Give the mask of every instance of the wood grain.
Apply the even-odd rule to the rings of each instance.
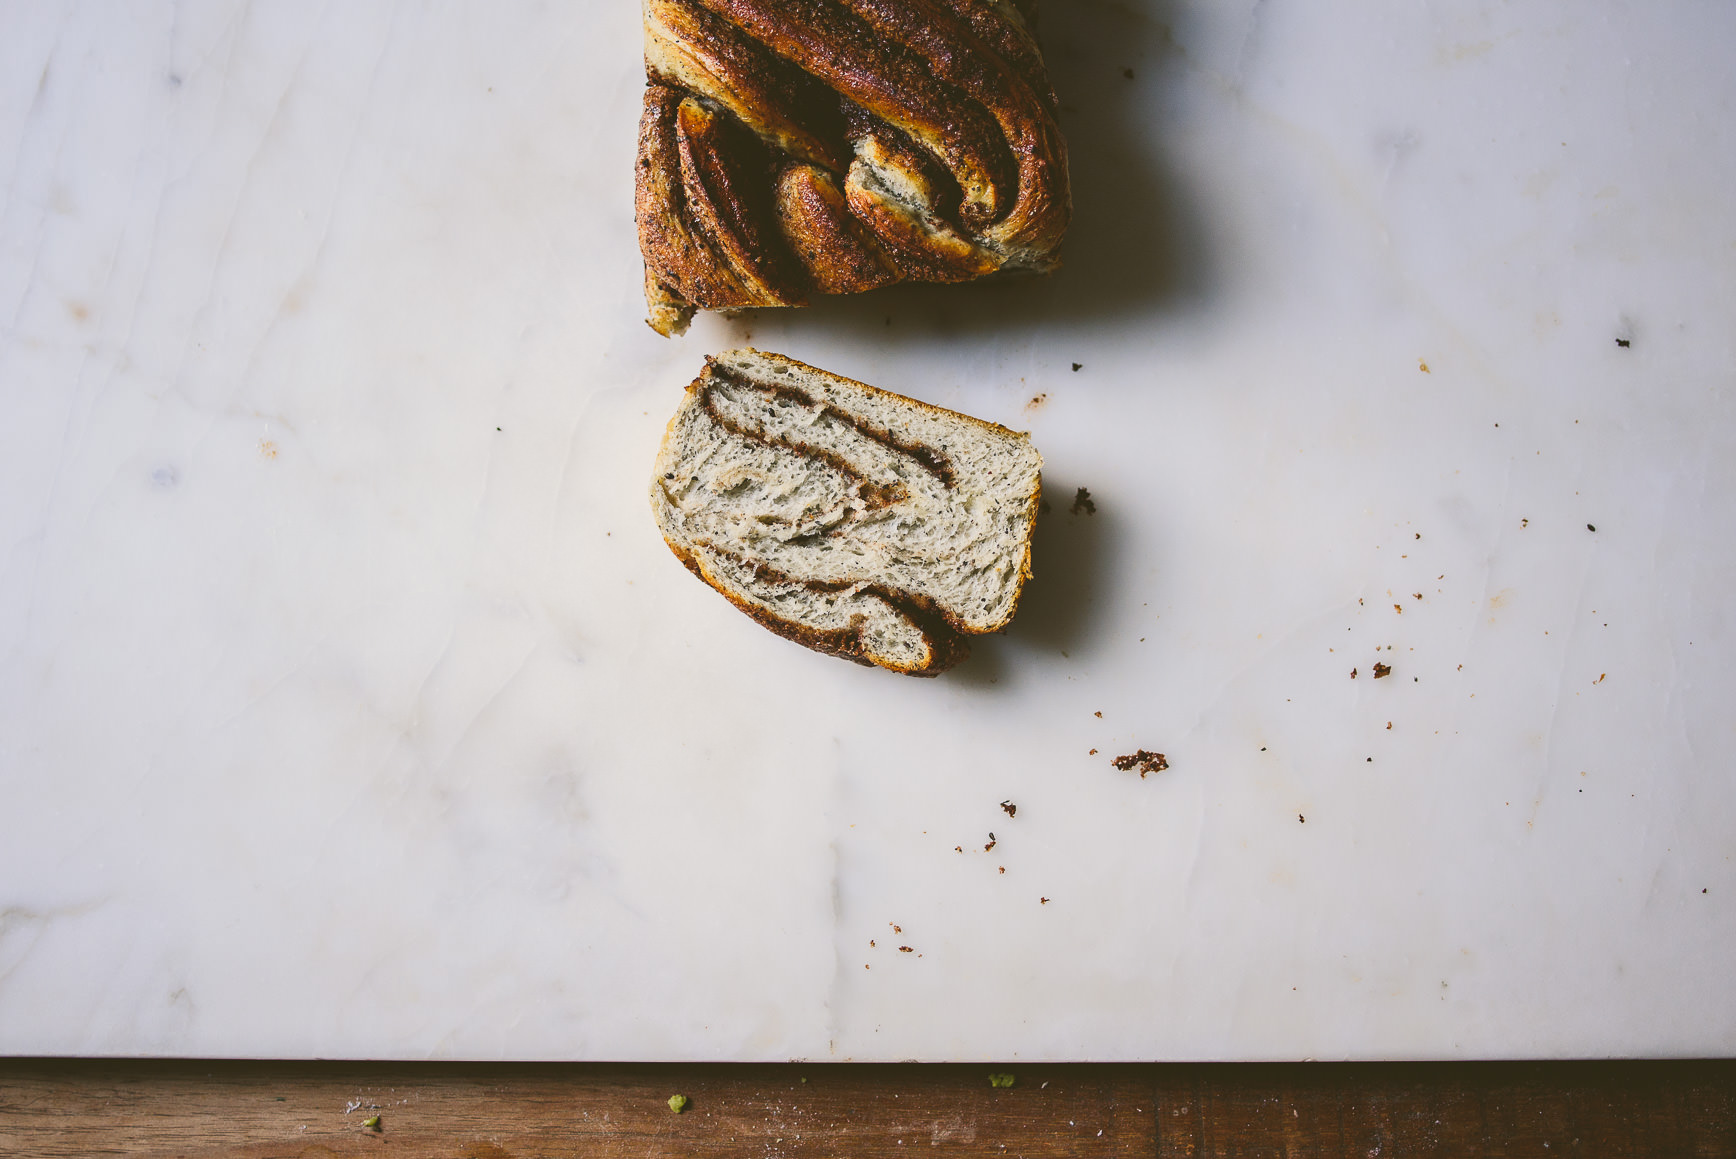
[[[0,1155],[297,1158],[380,1155],[475,1159],[743,1155],[782,1159],[932,1155],[1235,1157],[1357,1156],[1736,1156],[1736,1062],[1632,1063],[1324,1065],[979,1066],[403,1064],[0,1060]],[[991,1070],[1016,1074],[1012,1089],[990,1088]],[[692,1101],[684,1114],[672,1114],[666,1100],[679,1092]]]

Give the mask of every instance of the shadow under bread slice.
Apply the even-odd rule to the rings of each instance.
[[[936,675],[968,655],[968,636],[1000,630],[1011,620],[1030,569],[1030,548],[1040,491],[1041,458],[1025,434],[815,369],[779,355],[744,349],[714,355],[688,389],[667,428],[649,493],[655,517],[669,547],[693,572],[761,624],[809,648],[913,675]]]

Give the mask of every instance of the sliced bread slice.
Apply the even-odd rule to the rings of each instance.
[[[673,552],[697,575],[761,624],[810,648],[913,675],[934,676],[968,655],[967,636],[1000,630],[1011,620],[1030,569],[1031,538],[1039,501],[1041,459],[1027,435],[828,373],[779,355],[744,348],[710,357],[667,427],[649,493],[657,524]]]

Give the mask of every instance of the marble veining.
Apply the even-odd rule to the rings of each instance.
[[[1736,579],[1736,152],[1735,9],[1694,3],[1369,6],[1277,0],[1048,3],[1040,28],[1069,133],[1077,214],[1056,277],[991,287],[907,287],[730,320],[706,316],[672,342],[643,325],[630,176],[641,80],[634,6],[151,3],[14,5],[0,53],[0,1053],[444,1058],[1057,1059],[1703,1055],[1736,1051],[1736,671],[1728,598]],[[705,354],[747,342],[1030,432],[1047,463],[1034,581],[1014,626],[936,682],[859,669],[774,639],[689,577],[656,536],[644,494],[660,431]],[[1109,762],[1144,748],[1169,765],[1144,777]]]

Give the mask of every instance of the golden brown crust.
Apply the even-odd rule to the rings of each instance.
[[[902,274],[910,280],[949,283],[967,281],[994,272],[1001,263],[996,257],[946,225],[916,211],[876,182],[866,165],[859,163],[852,166],[846,184],[846,200],[851,211],[868,228]]]
[[[646,65],[648,76],[658,83],[689,91],[714,101],[772,146],[792,156],[836,170],[848,161],[836,138],[838,115],[825,89],[799,71],[784,64],[733,26],[689,0],[645,0]]]
[[[648,266],[645,271],[645,294],[648,310],[647,323],[658,333],[666,337],[685,333],[695,308],[658,280]]]
[[[999,204],[986,207],[993,225],[983,232],[987,239],[1009,246],[1037,245],[1052,249],[1066,218],[1053,212],[1056,168],[1065,187],[1065,156],[1060,134],[1049,109],[1012,63],[995,52],[947,4],[930,0],[841,0],[879,34],[903,44],[922,58],[936,76],[993,117],[1018,168],[1011,203],[998,213]],[[965,206],[961,208],[961,218],[967,226],[974,224],[968,188]]]
[[[1005,268],[1050,269],[1070,212],[1065,149],[1055,118],[1055,101],[1024,17],[1008,0],[644,0],[649,91],[640,141],[638,223],[649,282],[693,308],[722,309],[802,303],[806,292],[851,293],[901,280],[966,281]],[[668,304],[652,300],[653,327],[667,333]]]
[[[834,174],[816,165],[794,162],[784,167],[776,179],[774,195],[778,225],[787,245],[802,264],[817,293],[844,294],[869,290],[900,280],[899,269],[865,226],[852,215]]]
[[[646,90],[640,136],[640,157],[637,170],[636,206],[645,265],[658,284],[689,304],[746,304],[749,293],[741,278],[693,219],[685,187],[677,117],[684,99],[678,90],[653,85]]]

